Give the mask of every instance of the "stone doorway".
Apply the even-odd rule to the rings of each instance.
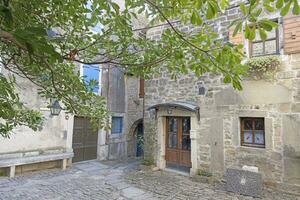
[[[143,157],[144,153],[143,146],[144,148],[144,134],[143,119],[139,119],[133,123],[130,129],[128,136],[128,140],[127,149],[128,157],[135,157],[139,158]]]
[[[143,149],[144,143],[144,137],[143,124],[141,121],[137,126],[135,131],[136,143],[136,157],[138,158],[142,157],[144,153]]]
[[[166,120],[166,167],[182,171],[189,171],[191,167],[191,149],[190,128],[191,126],[190,117],[167,117]]]

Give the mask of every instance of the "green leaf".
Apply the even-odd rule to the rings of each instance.
[[[276,5],[277,10],[278,9],[282,8],[284,1],[285,0],[277,0]]]
[[[208,1],[208,7],[207,11],[206,16],[207,19],[211,19],[215,16],[216,12],[216,9],[214,4],[210,1]]]
[[[232,36],[234,36],[232,37],[236,36],[239,31],[241,31],[242,27],[242,21],[238,23],[235,28]]]
[[[260,8],[256,10],[257,11],[253,13],[255,17],[259,17],[262,12],[262,8]]]
[[[291,4],[292,1],[291,1],[285,5],[282,9],[280,13],[281,16],[284,16],[289,12]]]
[[[227,0],[221,0],[221,4],[220,5],[222,10],[224,11],[229,5],[229,1]]]
[[[191,23],[195,25],[200,25],[204,22],[203,21],[199,15],[198,15],[196,11],[195,10],[192,14],[191,19]]]
[[[246,24],[245,29],[245,38],[248,39],[249,39],[251,30],[249,26],[249,25]]]
[[[294,4],[293,9],[292,11],[294,15],[299,15],[300,11],[300,9],[299,4],[297,0],[294,0]]]
[[[243,2],[241,3],[240,4],[240,8],[243,14],[244,15],[248,14],[246,13],[248,12],[244,2]]]
[[[264,3],[264,8],[269,12],[273,12],[276,10],[274,8],[267,3]]]
[[[250,30],[249,36],[249,40],[251,40],[251,41],[255,39],[256,35],[256,28],[254,25]]]
[[[117,13],[119,13],[119,9],[120,9],[119,5],[117,3],[111,2],[111,4],[114,9]]]
[[[231,83],[231,79],[232,80],[230,76],[231,75],[226,75],[224,78],[224,83]]]
[[[261,28],[259,30],[260,37],[262,40],[266,40],[267,38],[267,34],[265,30]]]
[[[258,22],[259,26],[263,28],[267,31],[271,31],[273,28],[277,28],[278,27],[278,23],[275,22],[270,20],[263,19]]]

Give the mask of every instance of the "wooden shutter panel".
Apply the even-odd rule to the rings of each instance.
[[[139,92],[139,96],[140,98],[144,98],[144,79],[140,78]]]
[[[243,33],[244,32],[241,32],[237,33],[233,38],[233,35],[234,29],[230,29],[229,32],[229,41],[235,45],[242,44],[244,44]]]
[[[287,54],[300,53],[300,15],[295,16],[293,15],[289,15],[285,17],[284,16],[283,25],[284,23],[283,29],[284,27],[284,50],[285,54]]]

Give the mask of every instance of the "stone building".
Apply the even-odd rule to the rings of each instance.
[[[277,56],[280,61],[280,65],[273,75],[271,79],[263,78],[245,77],[242,83],[243,91],[234,90],[230,84],[224,84],[222,75],[207,73],[198,78],[192,73],[180,77],[176,80],[171,79],[167,71],[162,68],[160,74],[145,82],[145,107],[146,111],[144,120],[145,150],[145,159],[151,161],[161,169],[172,168],[189,171],[191,175],[197,174],[201,171],[208,172],[218,176],[223,176],[228,168],[235,168],[240,169],[247,165],[257,168],[262,175],[265,184],[274,187],[292,190],[299,192],[300,184],[300,38],[300,16],[294,16],[280,17],[279,14],[265,16],[278,22],[279,28],[270,33],[267,42],[259,41],[249,42],[240,34],[233,38],[227,28],[231,21],[239,17],[239,8],[233,5],[224,14],[211,23],[220,37],[227,38],[234,44],[243,43],[248,57],[264,56],[268,54]],[[163,31],[169,27],[163,24],[147,31],[147,37],[153,39],[159,39]],[[188,30],[197,28],[191,26],[184,26],[175,21],[173,25],[180,29]]]
[[[110,159],[120,159],[129,156],[141,156],[139,151],[136,138],[137,134],[142,134],[142,130],[138,128],[142,126],[143,111],[143,91],[140,91],[140,79],[126,74],[118,68],[114,67],[92,66],[79,66],[81,75],[86,77],[86,79],[94,79],[99,82],[99,86],[93,89],[95,92],[106,97],[108,110],[112,114],[111,121],[112,130],[107,132],[102,130],[94,131],[88,119],[79,116],[75,116],[67,114],[62,110],[58,116],[51,115],[47,100],[41,98],[38,94],[37,87],[27,80],[17,76],[17,89],[22,100],[26,106],[42,112],[45,118],[42,130],[35,132],[29,128],[20,126],[13,130],[10,138],[0,138],[0,174],[4,175],[8,173],[11,177],[22,172],[37,170],[56,167],[65,167],[73,162],[95,159],[103,160]],[[2,69],[2,74],[8,75],[7,71]]]
[[[98,134],[99,139],[98,140],[98,157],[100,160],[125,158],[128,156],[136,157],[136,142],[137,127],[142,125],[143,111],[143,95],[139,93],[144,86],[139,84],[141,83],[140,79],[124,73],[120,68],[113,67],[102,70],[102,78],[101,82],[102,84],[101,88],[102,88],[101,94],[107,98],[108,106],[107,104],[108,111],[112,113],[111,124],[111,130],[107,132],[100,130]],[[139,134],[143,134],[140,131]]]

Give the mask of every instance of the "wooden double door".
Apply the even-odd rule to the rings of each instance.
[[[97,130],[93,129],[92,125],[89,119],[87,118],[74,116],[73,139],[72,146],[74,153],[73,162],[77,162],[82,161],[96,159],[97,157],[97,152],[98,134]]]
[[[167,167],[175,168],[180,169],[187,169],[191,168],[191,149],[190,128],[191,126],[190,117],[167,117],[166,122],[166,129],[167,127],[166,134],[166,161]]]

